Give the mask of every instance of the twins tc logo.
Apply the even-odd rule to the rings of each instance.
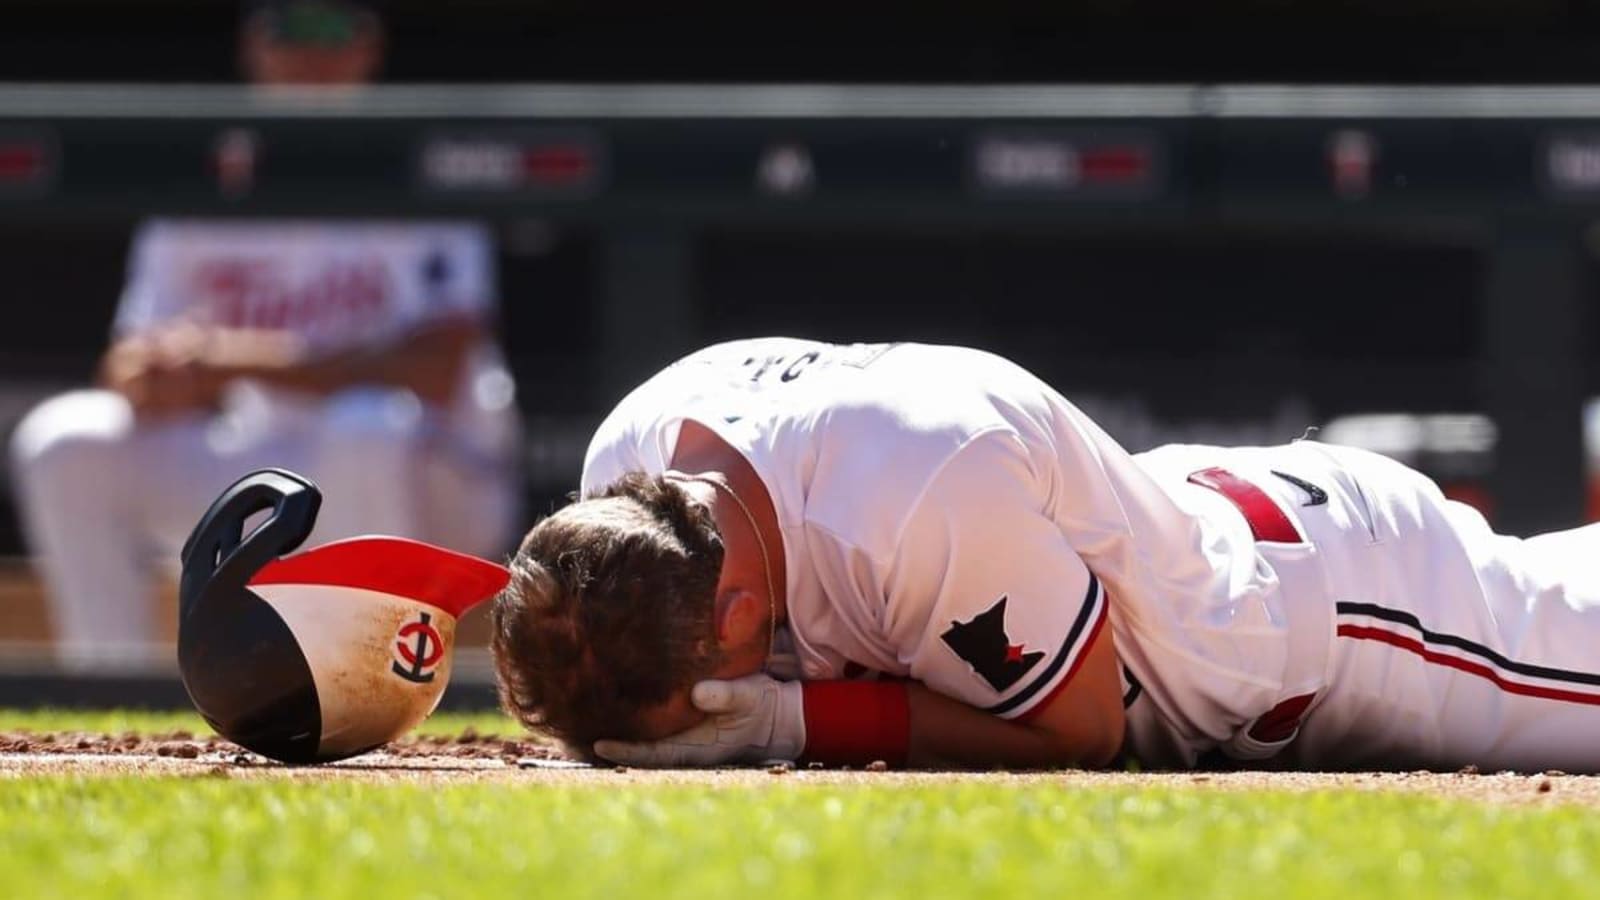
[[[431,682],[434,678],[434,669],[443,657],[444,651],[443,641],[437,629],[431,625],[430,613],[422,612],[419,620],[407,622],[398,630],[394,647],[397,658],[392,664],[392,671],[402,678],[417,683]]]

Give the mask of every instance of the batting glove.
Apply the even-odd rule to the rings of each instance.
[[[689,699],[697,709],[708,714],[707,720],[677,735],[651,742],[596,741],[594,751],[598,756],[622,764],[643,767],[699,767],[725,764],[796,760],[804,749],[807,740],[800,681],[780,682],[761,673],[731,680],[705,680],[694,685]]]

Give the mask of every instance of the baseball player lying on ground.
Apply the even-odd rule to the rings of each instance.
[[[636,765],[697,766],[779,759],[920,766],[1103,766],[1124,758],[1159,767],[1189,767],[1217,755],[1300,766],[1600,770],[1600,526],[1519,539],[1494,534],[1472,508],[1447,500],[1426,477],[1379,455],[1307,441],[1260,449],[1177,445],[1131,456],[1059,394],[1014,364],[977,350],[908,344],[839,346],[782,338],[713,345],[667,368],[625,398],[592,439],[578,501],[533,527],[512,562],[513,580],[494,605],[493,648],[506,708],[582,755]]]

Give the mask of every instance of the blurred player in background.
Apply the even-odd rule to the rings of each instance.
[[[156,219],[138,228],[99,388],[49,398],[24,419],[13,438],[13,460],[26,532],[52,598],[57,635],[66,659],[90,663],[159,638],[158,620],[145,602],[154,573],[175,560],[180,542],[211,498],[241,473],[265,465],[285,466],[337,485],[318,520],[317,542],[371,531],[409,536],[484,555],[500,553],[516,515],[515,452],[518,432],[509,377],[491,336],[496,302],[493,241],[485,227],[464,222],[210,221]],[[372,8],[351,2],[303,1],[247,4],[241,30],[241,64],[255,85],[358,85],[376,75],[383,57],[381,23]]]

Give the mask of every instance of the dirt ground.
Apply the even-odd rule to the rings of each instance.
[[[330,765],[307,767],[282,766],[221,739],[178,733],[149,735],[111,735],[68,733],[49,735],[0,733],[0,779],[48,775],[149,775],[243,779],[357,780],[378,782],[571,784],[664,783],[723,787],[781,783],[913,785],[972,778],[1001,782],[1062,784],[1090,788],[1117,786],[1177,786],[1216,790],[1266,789],[1296,791],[1343,789],[1414,792],[1465,800],[1522,805],[1575,804],[1600,807],[1600,776],[1578,776],[1557,772],[1529,775],[1502,773],[1305,773],[1265,772],[1153,773],[1058,772],[1054,773],[944,773],[774,767],[748,769],[656,771],[610,767],[588,767],[562,759],[546,747],[527,741],[469,733],[451,738],[412,737],[370,754]]]

